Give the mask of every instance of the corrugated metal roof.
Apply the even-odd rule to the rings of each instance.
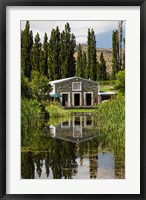
[[[74,78],[79,78],[75,76],[76,77],[71,77],[57,80],[51,81],[48,83],[53,84],[54,84],[65,81],[70,80]]]

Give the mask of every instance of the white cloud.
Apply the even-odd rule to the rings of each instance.
[[[44,33],[46,32],[49,38],[50,37],[51,31],[51,30],[57,26],[58,26],[60,31],[61,33],[63,29],[64,31],[64,27],[67,22],[69,22],[71,28],[71,32],[76,36],[76,40],[77,44],[80,43],[86,43],[87,41],[87,36],[88,28],[93,28],[94,31],[96,35],[106,32],[111,31],[118,28],[118,21],[30,21],[30,27],[33,32],[34,37],[38,31],[41,38],[41,41],[43,41]],[[25,27],[26,21],[21,21],[21,29],[23,30]],[[125,24],[124,22],[124,26],[125,28]]]

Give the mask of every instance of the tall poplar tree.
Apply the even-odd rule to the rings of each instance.
[[[96,68],[97,66],[97,70],[96,77],[97,75],[96,80],[96,81],[100,81],[101,79],[101,65],[97,60],[97,64]]]
[[[77,60],[76,71],[76,76],[81,77],[83,77],[83,62],[82,49],[81,45],[79,43],[78,52]]]
[[[66,57],[66,50],[67,52],[66,47],[66,35],[64,29],[61,34],[60,49],[60,55],[59,59],[60,57],[61,67],[61,78],[66,78],[67,76],[67,69],[68,61]]]
[[[34,44],[31,52],[31,56],[32,68],[34,70],[38,70],[36,71],[40,72],[40,61],[41,47],[42,46],[41,43],[39,33],[37,33],[34,40]]]
[[[43,75],[49,76],[48,75],[48,38],[47,33],[45,33],[44,38],[43,46],[44,54],[44,64]]]
[[[90,78],[92,80],[96,81],[97,66],[96,53],[96,43],[95,34],[93,29],[89,30],[91,29],[88,29],[88,62],[86,72],[86,78]]]
[[[123,57],[122,68],[124,71],[125,67],[125,38],[123,38]]]
[[[61,77],[63,78],[70,77],[75,75],[75,56],[74,58],[75,48],[76,44],[75,37],[71,32],[71,29],[69,24],[68,22],[65,26],[65,30],[61,33],[61,38],[60,49],[60,53],[61,69]]]
[[[45,53],[43,49],[41,49],[40,52],[39,65],[40,69],[40,73],[43,75],[45,75],[45,69],[46,65],[45,60]]]
[[[87,52],[87,60],[86,73],[85,78],[88,79],[90,78],[90,74],[91,64],[91,36],[90,29],[88,29],[87,43],[88,47]]]
[[[30,78],[31,74],[32,67],[30,55],[33,44],[33,34],[31,30],[30,31],[30,26],[29,21],[27,21],[25,27],[25,28],[21,33],[21,69],[26,77]]]
[[[61,77],[61,73],[60,68],[61,70],[60,57],[60,32],[58,27],[55,28],[57,29],[52,29],[50,38],[49,42],[48,55],[48,67],[49,79],[52,80],[60,79]]]
[[[103,52],[101,52],[100,59],[100,68],[101,72],[100,70],[101,76],[101,80],[103,81],[107,79],[106,70],[106,62],[103,56]]]
[[[82,53],[82,74],[83,72],[82,77],[85,78],[86,74],[87,60],[86,52],[84,50]]]
[[[118,32],[116,29],[114,32],[113,30],[112,39],[112,52],[113,50],[112,54],[113,52],[112,61],[112,79],[116,79],[116,72],[117,74],[120,69],[119,58],[119,47],[118,36]]]

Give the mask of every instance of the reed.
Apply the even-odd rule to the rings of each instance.
[[[58,102],[54,101],[55,102],[51,102],[45,107],[47,108],[45,108],[48,113],[50,114],[50,118],[54,118],[61,117],[69,116],[70,114],[71,113],[67,110],[66,110],[63,108],[61,106]]]
[[[111,141],[116,145],[118,144],[124,146],[125,142],[125,99],[123,96],[119,96],[106,102],[102,103],[99,105],[98,106],[97,112],[98,118],[98,124],[100,129],[102,133],[106,138],[107,140]]]

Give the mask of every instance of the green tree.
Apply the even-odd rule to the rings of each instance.
[[[36,71],[40,72],[40,59],[41,47],[42,47],[40,39],[39,33],[37,33],[34,40],[34,44],[31,52],[31,57],[32,69],[34,70],[38,70]]]
[[[120,93],[125,94],[125,70],[121,71],[119,71],[116,75],[116,83],[114,87],[117,91],[118,89]]]
[[[43,46],[44,54],[44,66],[42,70],[42,74],[46,76],[48,76],[48,38],[47,33],[45,33],[44,38]]]
[[[51,34],[50,40],[49,40],[48,57],[49,61],[48,65],[49,65],[48,71],[49,75],[49,79],[52,80],[60,79],[61,78],[61,74],[60,67],[61,69],[60,62],[60,32],[58,27],[55,28],[57,29],[52,29]]]
[[[30,55],[33,44],[33,34],[31,30],[30,32],[30,26],[29,21],[27,21],[25,27],[26,28],[22,31],[21,32],[21,70],[25,71],[24,72],[24,76],[28,77],[29,78],[30,78],[32,67]]]
[[[30,82],[28,77],[24,76],[24,72],[25,71],[21,70],[21,97],[24,98],[30,98],[31,94],[30,93],[29,82]]]
[[[67,76],[67,67],[68,63],[66,51],[67,51],[66,48],[66,35],[64,29],[61,34],[60,49],[60,55],[61,69],[61,78],[66,78]]]
[[[83,77],[83,61],[82,48],[80,44],[79,43],[78,52],[77,60],[76,71],[76,76],[81,77]]]
[[[74,56],[76,43],[74,34],[71,33],[71,29],[69,24],[68,22],[65,26],[65,30],[61,33],[61,38],[60,49],[60,53],[61,69],[61,77],[63,78],[70,77],[75,75],[75,58]]]
[[[45,63],[46,65],[45,60],[45,53],[43,49],[41,50],[40,51],[39,63],[40,73],[43,75],[45,75]]]
[[[112,39],[112,48],[113,52],[112,63],[112,79],[115,79],[116,77],[116,72],[117,74],[120,69],[119,62],[119,47],[118,36],[118,32],[116,29],[114,32],[113,30]]]
[[[21,130],[24,131],[26,130],[26,126],[30,128],[31,127],[35,127],[37,122],[41,120],[41,112],[40,103],[35,99],[27,99],[23,98],[21,102],[21,118],[22,122],[21,125],[23,129]],[[22,140],[24,139],[23,136],[25,135],[22,135]],[[29,140],[30,142],[30,137]]]
[[[90,78],[90,74],[91,62],[91,36],[90,29],[88,29],[87,43],[88,44],[87,55],[87,60],[86,73],[86,77],[87,79]]]
[[[123,38],[123,46],[124,44],[123,49],[123,56],[122,69],[125,69],[125,38]]]
[[[86,76],[86,71],[87,63],[87,59],[86,52],[83,51],[82,54],[82,74],[83,72],[82,77],[85,78]]]
[[[101,65],[97,60],[97,79],[95,80],[100,81],[102,80],[101,73],[102,69],[101,71]]]
[[[96,56],[96,43],[95,34],[93,29],[89,30],[91,29],[88,29],[88,39],[87,37],[88,41],[88,62],[86,72],[86,78],[90,78],[92,80],[96,81],[97,75],[96,76],[97,70],[97,65],[96,61],[97,63]]]
[[[101,75],[101,80],[103,80],[103,81],[107,79],[106,72],[106,62],[103,55],[103,52],[101,52],[100,59],[100,65],[101,73],[100,71]]]
[[[38,71],[34,70],[33,70],[31,75],[31,79],[32,79],[30,83],[29,82],[29,86],[31,90],[31,96],[35,99],[39,100],[40,101],[44,100],[45,98],[49,96],[49,92],[51,91],[51,87],[48,83],[49,81],[47,77],[40,74]]]

